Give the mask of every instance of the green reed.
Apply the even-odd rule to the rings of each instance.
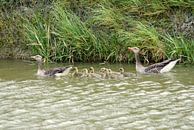
[[[144,58],[143,61],[155,62],[163,60],[169,57],[178,58],[181,54],[184,58],[183,62],[192,63],[194,54],[192,51],[193,43],[193,34],[192,16],[194,16],[194,5],[192,0],[183,1],[181,0],[153,0],[149,1],[141,0],[87,0],[74,1],[68,0],[58,0],[30,1],[23,0],[17,1],[3,1],[0,5],[1,9],[0,26],[0,31],[4,32],[5,30],[9,33],[2,33],[5,35],[0,38],[0,48],[3,48],[6,44],[14,47],[21,44],[31,52],[29,53],[43,55],[48,60],[62,62],[101,62],[105,61],[110,62],[133,62],[135,56],[127,51],[127,46],[136,46],[140,48]],[[5,18],[7,14],[10,18]]]
[[[189,40],[182,37],[174,37],[168,34],[167,33],[164,37],[165,41],[166,41],[166,45],[167,49],[166,54],[169,56],[167,57],[183,58],[181,59],[185,62],[192,63],[194,62],[194,52],[193,47],[194,49],[194,40]]]

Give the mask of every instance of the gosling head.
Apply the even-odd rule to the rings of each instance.
[[[78,73],[78,68],[76,67],[75,66],[72,70],[77,73]]]
[[[124,72],[124,68],[121,68],[119,69],[122,74]]]
[[[111,74],[112,74],[112,70],[111,69],[107,69],[108,73]]]
[[[88,74],[88,69],[84,68],[83,70],[82,68],[82,73],[84,74]]]
[[[131,51],[132,51],[137,54],[138,52],[139,54],[140,50],[138,47],[128,47],[128,50]]]
[[[90,67],[89,71],[90,73],[94,73],[94,68],[92,67]]]
[[[105,72],[106,68],[102,67],[104,68],[100,68],[100,72],[103,73]]]

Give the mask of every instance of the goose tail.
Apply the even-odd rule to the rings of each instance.
[[[164,68],[160,70],[160,73],[163,73],[171,71],[174,67],[178,61],[181,61],[181,58],[177,59],[173,61],[169,62],[170,63],[165,66],[164,67]]]

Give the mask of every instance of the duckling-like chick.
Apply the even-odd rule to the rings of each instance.
[[[119,75],[121,74],[118,72],[116,72],[110,69],[107,70],[112,74]]]
[[[119,69],[121,74],[125,77],[131,77],[132,75],[132,73],[126,72],[125,73],[124,68],[121,68]]]
[[[83,74],[80,72],[79,71],[77,67],[74,67],[73,70],[74,70],[72,74],[72,77],[81,77]]]
[[[90,67],[89,72],[89,77],[96,78],[101,78],[101,75],[96,73],[95,72],[93,67]]]
[[[94,69],[95,68],[91,67],[90,66],[89,73],[94,73]]]
[[[110,69],[108,69],[109,75],[111,79],[118,79],[123,78],[123,75],[118,72],[115,72]]]
[[[110,73],[108,69],[104,68],[104,69],[99,71],[101,71],[101,78],[106,79],[110,79],[111,78]]]
[[[88,69],[84,68],[85,69],[82,69],[81,73],[82,71],[82,76],[80,77],[89,77]]]
[[[102,68],[100,68],[100,72],[103,72],[107,69],[104,67]]]
[[[103,77],[103,79],[107,77],[108,73],[107,75],[108,71],[107,69],[103,67],[102,69],[101,67],[99,72],[102,79]]]

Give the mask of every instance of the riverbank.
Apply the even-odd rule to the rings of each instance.
[[[22,47],[20,46],[4,46],[0,48],[0,59],[29,59],[31,55],[32,55],[30,50]]]
[[[175,59],[182,56],[182,62],[187,63],[194,63],[194,31],[194,5],[192,0],[186,2],[167,0],[163,1],[153,0],[149,2],[138,0],[127,0],[129,1],[118,0],[86,1],[72,1],[68,0],[46,1],[38,1],[38,0],[27,2],[23,0],[17,2],[12,1],[8,2],[2,2],[0,5],[1,14],[0,21],[0,33],[3,37],[0,37],[0,58],[28,58],[30,55],[39,54],[45,57],[48,61],[63,62],[102,62],[106,61],[111,63],[118,62],[134,62],[134,55],[126,50],[128,46],[138,46],[142,51],[145,61],[156,62],[169,58]]]

